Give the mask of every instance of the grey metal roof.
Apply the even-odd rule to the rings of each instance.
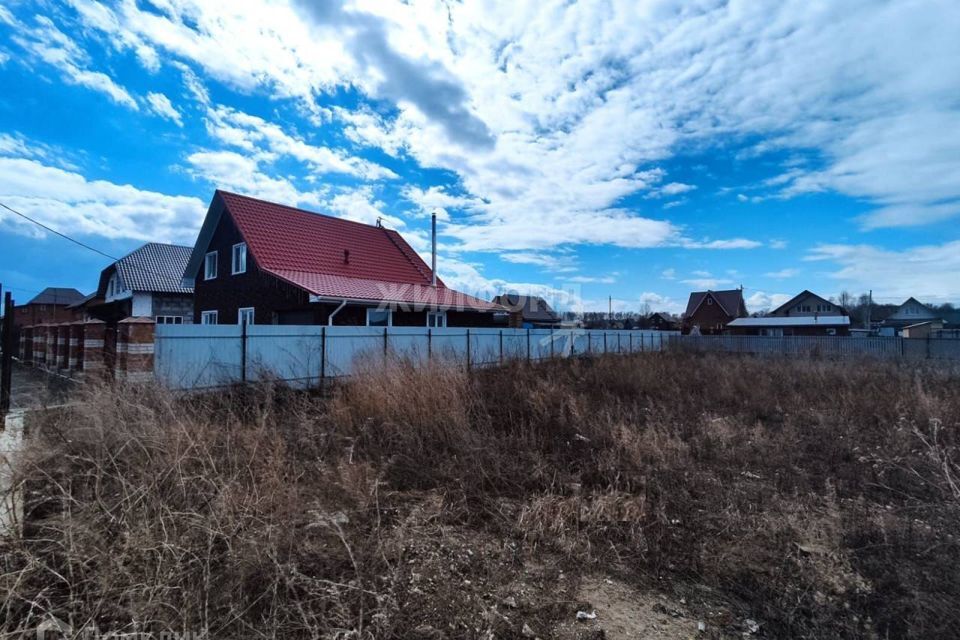
[[[182,285],[183,274],[194,248],[185,246],[155,243],[147,243],[116,262],[114,266],[125,288],[132,291],[171,293],[193,293],[193,289]]]
[[[85,295],[73,288],[48,287],[41,292],[27,303],[28,304],[70,305],[83,299]]]
[[[824,316],[798,316],[792,317],[774,316],[758,317],[738,318],[728,323],[727,327],[777,327],[800,326],[850,326],[850,316],[822,315]]]

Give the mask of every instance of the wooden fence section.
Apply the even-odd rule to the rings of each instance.
[[[689,336],[673,335],[668,338],[669,349],[699,352],[714,352],[788,356],[849,358],[856,357],[960,360],[960,339],[914,339],[895,337],[784,336],[780,337],[723,335],[717,336]]]
[[[673,332],[614,330],[488,329],[442,328],[251,325],[157,325],[155,333],[154,372],[156,379],[172,389],[192,389],[218,387],[238,382],[273,379],[303,386],[317,385],[321,380],[351,375],[360,358],[376,360],[388,357],[402,357],[421,363],[434,358],[457,361],[468,367],[488,366],[519,359],[534,361],[563,357],[607,353],[625,353],[661,350]]]

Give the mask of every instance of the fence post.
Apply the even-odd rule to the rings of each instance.
[[[629,351],[632,355],[633,351],[633,346],[632,331],[629,335],[628,333],[629,341]]]
[[[503,331],[501,328],[499,331],[499,362],[502,367],[503,361]]]
[[[552,360],[554,357],[555,345],[554,347],[555,337],[555,329],[551,328],[550,339],[550,359]]]
[[[326,326],[321,326],[321,352],[320,375],[320,381],[321,391],[323,391],[325,385],[326,371]]]
[[[470,330],[468,327],[466,330],[466,362],[467,370],[469,373],[471,366],[471,349]]]
[[[428,327],[427,338],[428,338],[427,343],[427,351],[428,361],[432,361],[432,329]]]
[[[14,343],[14,304],[11,293],[7,291],[4,295],[4,311],[2,333],[2,360],[0,360],[0,427],[4,425],[5,415],[9,410],[11,402],[12,362]]]
[[[384,359],[386,363],[386,359],[388,351],[388,327],[384,327],[383,334],[383,347]]]
[[[526,331],[527,353],[527,361],[530,362],[531,360],[531,342],[530,338],[531,338],[530,330],[529,327]]]
[[[617,352],[618,354],[622,354],[621,335],[620,331],[617,334]]]
[[[603,335],[603,353],[605,356],[608,352],[607,339],[607,334],[606,330],[604,330]]]
[[[241,342],[241,383],[246,383],[247,379],[247,323],[245,318],[241,318],[241,334],[240,338]]]

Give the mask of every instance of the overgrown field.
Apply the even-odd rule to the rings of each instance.
[[[76,632],[171,632],[218,638],[598,638],[602,637],[957,638],[960,632],[960,373],[888,363],[776,360],[670,354],[644,354],[466,372],[453,367],[376,366],[326,399],[271,387],[187,399],[144,388],[91,389],[82,407],[47,416],[15,471],[29,489],[26,540],[3,543],[1,630],[13,637],[57,618]],[[578,623],[577,610],[598,616]]]

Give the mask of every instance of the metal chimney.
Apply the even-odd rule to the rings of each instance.
[[[431,264],[432,284],[433,288],[437,286],[437,277],[436,273],[437,265],[437,251],[436,228],[437,217],[436,214],[436,210],[433,210],[431,216],[431,227],[432,249],[431,256],[432,260]]]

